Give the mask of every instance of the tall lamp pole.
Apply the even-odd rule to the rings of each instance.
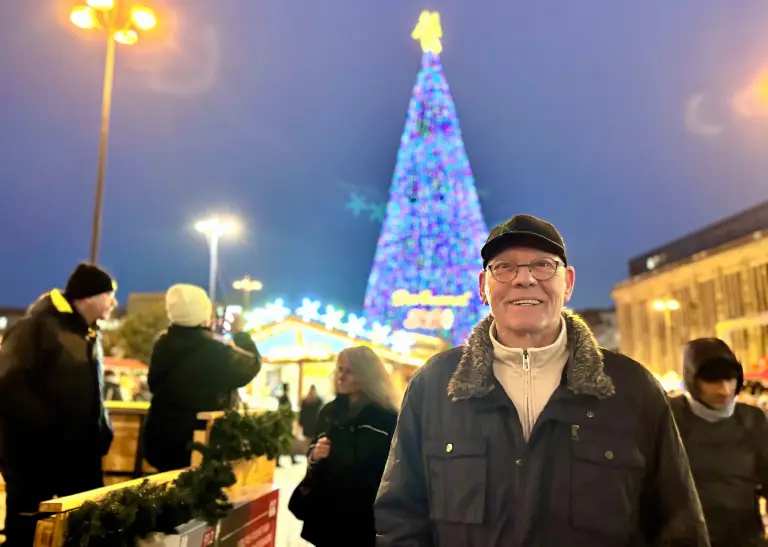
[[[218,273],[218,249],[219,241],[222,236],[228,235],[236,232],[237,226],[234,221],[228,220],[223,220],[217,217],[214,217],[209,219],[200,221],[196,223],[195,227],[197,231],[206,235],[208,241],[210,254],[209,281],[209,297],[212,303],[215,305],[216,282]]]
[[[248,309],[250,305],[250,293],[254,291],[258,291],[262,289],[263,285],[260,281],[251,279],[249,275],[245,275],[242,279],[238,280],[233,283],[233,288],[243,292],[244,309]]]
[[[673,355],[674,347],[672,339],[672,312],[680,309],[680,304],[677,300],[671,299],[658,299],[653,302],[653,309],[664,314],[665,338],[666,349],[665,372],[673,370],[674,357]]]
[[[90,259],[93,264],[98,262],[102,216],[102,207],[110,122],[116,48],[117,43],[128,46],[135,44],[138,40],[137,30],[151,30],[156,26],[157,20],[153,11],[145,6],[137,5],[127,6],[125,0],[86,0],[86,5],[75,6],[70,13],[70,21],[76,26],[82,29],[103,31],[106,35],[106,54],[104,75],[98,156],[90,251]]]

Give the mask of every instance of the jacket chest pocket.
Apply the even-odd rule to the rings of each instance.
[[[430,517],[436,521],[470,524],[478,524],[483,522],[485,511],[487,480],[487,441],[483,438],[446,438],[438,440],[434,439],[426,441],[424,447],[428,462],[429,478]]]
[[[619,538],[628,538],[636,528],[645,462],[644,456],[630,439],[620,441],[578,440],[572,441],[570,499],[571,520],[574,528],[593,531],[608,536]]]

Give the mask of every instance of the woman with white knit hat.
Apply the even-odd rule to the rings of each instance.
[[[210,327],[212,320],[212,305],[205,291],[199,287],[187,284],[175,284],[166,292],[166,309],[171,326],[156,340],[151,357],[148,378],[152,399],[145,432],[145,454],[149,463],[162,472],[189,466],[192,452],[187,447],[197,426],[198,412],[222,410],[231,407],[237,399],[235,390],[250,383],[261,368],[260,357],[215,339]]]

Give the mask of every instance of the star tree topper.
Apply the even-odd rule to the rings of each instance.
[[[435,12],[423,11],[420,15],[419,20],[412,34],[412,38],[420,41],[423,52],[431,52],[438,55],[442,52],[442,45],[440,40],[443,36],[439,13]]]

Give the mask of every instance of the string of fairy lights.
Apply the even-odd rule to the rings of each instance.
[[[393,332],[392,327],[375,321],[368,325],[366,318],[354,313],[348,313],[344,310],[330,305],[323,306],[321,302],[307,298],[303,298],[300,306],[294,309],[288,307],[283,299],[275,299],[264,306],[242,311],[242,315],[245,322],[245,328],[250,331],[257,331],[273,324],[280,323],[292,316],[298,318],[303,322],[316,324],[329,331],[338,331],[353,339],[369,341],[376,345],[389,348],[396,353],[408,354],[415,342],[415,338],[412,333],[401,331]]]

